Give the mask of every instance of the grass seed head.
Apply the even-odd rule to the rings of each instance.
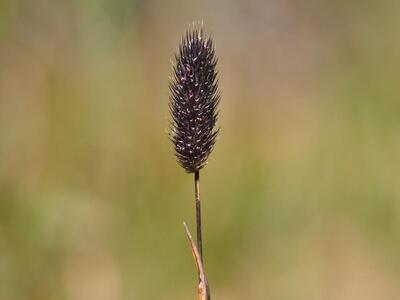
[[[170,138],[174,146],[176,155],[180,164],[187,172],[192,173],[196,172],[204,167],[215,143],[216,137],[218,133],[216,126],[218,115],[217,107],[220,100],[216,67],[217,63],[213,42],[211,36],[205,36],[202,27],[198,26],[193,26],[194,28],[189,29],[183,37],[177,53],[176,52],[173,70],[173,77],[169,83],[170,95],[170,112],[172,117],[170,129]]]

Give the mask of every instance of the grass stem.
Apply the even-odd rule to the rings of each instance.
[[[199,187],[199,179],[200,181],[199,171],[195,171],[195,193],[196,213],[196,218],[197,238],[197,245],[199,252],[200,257],[202,262],[203,262],[203,258],[202,239],[202,233],[201,212],[200,194]]]

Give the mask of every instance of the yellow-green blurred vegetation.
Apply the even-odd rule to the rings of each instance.
[[[0,300],[44,300],[195,299],[197,282],[195,268],[182,224],[185,219],[194,233],[193,176],[186,174],[177,164],[165,132],[168,122],[168,78],[171,74],[171,60],[183,33],[192,21],[203,20],[206,31],[213,35],[219,60],[221,100],[220,135],[207,167],[201,173],[201,192],[203,203],[205,263],[214,299],[335,300],[399,299],[400,288],[400,2],[396,0],[368,1],[220,0],[216,1],[106,0],[2,0],[0,6]]]

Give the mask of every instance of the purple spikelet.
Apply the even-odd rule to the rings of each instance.
[[[169,84],[170,94],[170,103],[169,103],[172,119],[170,131],[170,138],[173,143],[175,149],[175,153],[181,166],[189,173],[197,172],[204,167],[215,143],[216,137],[219,131],[215,127],[218,115],[217,106],[220,99],[220,95],[218,91],[218,83],[216,66],[217,60],[213,44],[211,37],[206,37],[203,32],[202,28],[197,27],[187,31],[183,38],[176,55],[173,70],[174,75]]]

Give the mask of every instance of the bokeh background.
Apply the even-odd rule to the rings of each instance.
[[[2,0],[0,6],[0,300],[44,300],[195,299],[197,282],[194,264],[181,223],[186,220],[194,233],[193,177],[184,173],[177,164],[165,132],[168,122],[168,78],[171,74],[171,60],[183,33],[192,21],[203,20],[205,29],[213,34],[219,59],[220,85],[222,95],[219,140],[207,166],[201,174],[206,268],[214,299],[337,300],[398,299],[400,294],[400,40],[400,2],[395,0],[365,1],[220,0],[216,1],[108,0]]]

